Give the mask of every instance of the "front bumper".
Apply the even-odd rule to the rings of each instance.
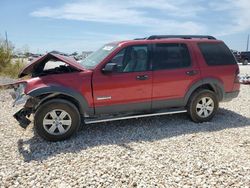
[[[27,128],[27,126],[32,122],[28,119],[33,112],[34,114],[34,110],[39,103],[40,100],[39,99],[28,96],[16,101],[15,99],[14,105],[15,104],[19,104],[17,105],[24,104],[22,109],[15,113],[13,116],[19,123],[19,125],[23,128]]]
[[[30,97],[31,96],[25,95],[18,96],[16,93],[17,92],[10,92],[10,94],[14,100],[13,105],[13,107],[19,105],[23,105],[27,102]]]
[[[31,122],[28,118],[34,110],[33,110],[37,103],[37,99],[25,94],[25,88],[27,83],[23,81],[18,82],[4,85],[0,85],[0,89],[14,89],[10,93],[14,101],[13,103],[13,107],[16,106],[22,105],[22,107],[21,109],[12,116],[18,121],[20,126],[23,128],[27,128],[27,127]]]
[[[31,114],[32,113],[32,109],[28,108],[22,108],[22,109],[15,113],[13,116],[18,122],[21,127],[25,129],[27,128],[27,127],[31,122],[28,118]]]
[[[21,127],[25,129],[31,122],[28,118],[31,114],[33,110],[32,109],[33,106],[32,97],[29,96],[24,94],[20,95],[16,89],[15,91],[11,92],[10,93],[10,94],[14,100],[13,104],[13,108],[15,106],[23,105],[23,109],[22,107],[18,112],[16,112],[13,116],[18,122]]]

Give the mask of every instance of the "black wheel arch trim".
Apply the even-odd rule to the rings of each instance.
[[[52,98],[53,98],[59,95],[63,95],[74,99],[78,102],[79,106],[78,105],[79,109],[81,115],[86,115],[84,114],[93,115],[94,113],[94,109],[89,107],[88,103],[84,96],[82,96],[82,94],[77,91],[73,89],[62,86],[48,86],[46,87],[38,88],[31,91],[26,94],[28,95],[35,98],[40,96],[43,95],[47,95],[49,96],[45,99]]]
[[[207,78],[200,80],[194,83],[189,89],[184,98],[185,105],[186,104],[187,104],[190,97],[196,89],[197,89],[205,85],[210,85],[212,87],[216,94],[218,94],[218,100],[221,101],[222,101],[225,95],[225,92],[224,87],[222,83],[222,82],[217,79],[213,78]]]

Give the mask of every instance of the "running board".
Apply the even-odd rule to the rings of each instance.
[[[186,110],[172,110],[174,111],[162,112],[149,114],[135,115],[127,116],[123,117],[119,117],[103,119],[95,120],[96,119],[90,120],[85,120],[85,124],[90,124],[106,122],[122,120],[131,119],[147,117],[155,116],[159,116],[173,114],[184,113],[188,111]]]

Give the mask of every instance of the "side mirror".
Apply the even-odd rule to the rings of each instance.
[[[117,64],[115,63],[107,63],[103,69],[101,70],[105,73],[110,73],[115,71],[117,67]]]

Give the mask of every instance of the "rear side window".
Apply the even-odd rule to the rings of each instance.
[[[236,61],[233,55],[227,46],[223,43],[199,43],[198,45],[200,49],[207,64],[207,65],[211,66],[215,65],[229,65],[236,64]]]
[[[153,64],[153,70],[175,69],[179,68],[188,67],[191,65],[190,55],[187,46],[184,44],[171,44],[167,43],[163,44],[162,43],[160,44],[156,44],[155,47],[153,58],[154,59]]]

